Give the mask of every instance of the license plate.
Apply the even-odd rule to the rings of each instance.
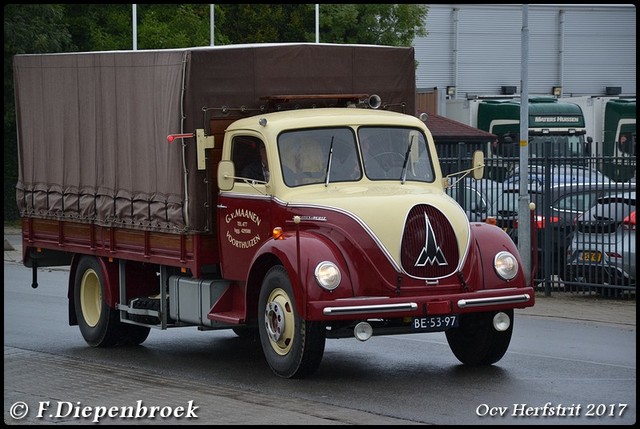
[[[413,318],[413,328],[417,330],[433,332],[439,331],[443,331],[448,329],[458,327],[458,315],[448,315],[444,316],[432,316],[417,318]]]
[[[579,256],[579,260],[583,261],[594,262],[600,262],[602,257],[602,255],[600,251],[582,251]]]

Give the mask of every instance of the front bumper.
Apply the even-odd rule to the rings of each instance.
[[[463,314],[467,313],[531,307],[535,304],[535,294],[533,288],[524,288],[495,289],[456,294],[429,296],[397,297],[360,297],[334,300],[330,301],[313,301],[307,303],[307,319],[320,321],[345,320],[360,320],[378,318],[422,317],[429,315]]]

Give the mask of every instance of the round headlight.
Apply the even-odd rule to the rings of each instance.
[[[323,288],[327,290],[333,290],[339,286],[341,279],[341,275],[340,271],[336,265],[332,262],[328,261],[323,261],[316,266],[315,273],[315,277],[319,285]]]
[[[517,275],[518,271],[518,264],[517,260],[515,256],[509,252],[505,251],[500,251],[502,252],[497,253],[494,259],[494,268],[499,277],[505,280],[511,280]]]

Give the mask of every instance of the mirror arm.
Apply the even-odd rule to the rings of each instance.
[[[445,176],[445,180],[448,182],[448,179],[456,176],[461,175],[456,182],[462,179],[468,175],[470,173],[475,170],[482,168],[486,166],[483,164],[468,169],[449,174],[449,175]],[[447,188],[453,185],[454,184],[447,184]]]

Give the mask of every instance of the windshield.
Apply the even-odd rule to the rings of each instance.
[[[418,129],[390,127],[359,127],[358,133],[364,165],[364,170],[367,177],[372,180],[390,180],[411,181],[432,182],[434,178],[431,160],[424,135]]]
[[[529,144],[530,151],[530,155],[534,157],[567,156],[585,156],[586,150],[584,136],[580,135],[543,135],[541,136],[531,136]]]
[[[396,127],[362,127],[358,129],[357,140],[353,129],[347,127],[297,130],[285,132],[278,137],[278,147],[283,177],[286,185],[292,187],[310,184],[346,182],[360,181],[364,176],[370,180],[387,180],[431,182],[435,179],[425,137],[419,129]],[[358,139],[362,145],[358,148]]]

